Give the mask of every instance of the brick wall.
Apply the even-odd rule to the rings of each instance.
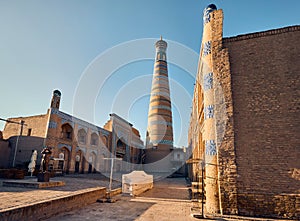
[[[29,135],[28,133],[30,128],[31,129],[30,136],[41,137],[45,137],[46,132],[47,128],[48,118],[48,114],[43,114],[45,115],[39,115],[26,117],[10,118],[9,119],[9,120],[20,123],[22,119],[26,125],[24,125],[22,135],[25,136]],[[3,137],[4,139],[8,139],[12,136],[17,136],[20,134],[21,126],[20,124],[8,123],[6,123],[3,132]]]
[[[33,150],[37,150],[38,154],[36,164],[37,169],[40,164],[42,156],[41,152],[43,148],[44,144],[44,138],[39,137],[27,136],[20,136],[19,139],[17,147],[15,162],[15,167],[22,168],[26,170],[28,169],[28,165],[31,159],[32,154]],[[11,150],[9,155],[6,155],[6,157],[9,156],[9,167],[12,167],[12,164],[16,146],[17,136],[14,136],[9,139]]]
[[[8,120],[15,122],[19,122],[24,121],[24,124],[22,134],[19,138],[17,148],[15,162],[15,167],[21,167],[27,170],[27,166],[30,161],[33,149],[38,151],[38,157],[37,164],[41,164],[40,163],[41,154],[40,153],[42,149],[44,144],[44,140],[47,129],[48,117],[48,113],[43,115],[39,115],[26,117],[11,118]],[[10,153],[5,153],[5,157],[9,160],[8,166],[12,167],[14,155],[15,153],[16,143],[21,130],[21,124],[10,123],[6,123],[3,131],[3,135],[4,139],[8,139],[11,149]]]
[[[300,40],[300,26],[297,26],[241,36],[223,40],[223,47],[228,49],[229,55],[232,90],[234,131],[234,141],[237,169],[238,209],[240,214],[249,215],[275,216],[286,217],[300,217],[299,211],[293,213],[289,212],[299,206],[299,196],[292,195],[299,192],[300,182],[298,176],[292,175],[300,169],[300,138],[299,134],[300,128],[300,75]],[[282,202],[290,201],[295,202],[282,207]]]
[[[238,214],[237,199],[237,171],[235,150],[234,141],[234,131],[233,112],[232,91],[230,69],[230,64],[228,56],[228,50],[222,47],[223,25],[223,15],[222,10],[213,11],[212,30],[213,30],[212,39],[213,62],[215,105],[215,111],[218,152],[219,183],[220,191],[221,211],[225,214]]]
[[[8,168],[9,166],[9,158],[6,156],[9,156],[11,151],[11,149],[9,145],[9,142],[6,140],[1,140],[1,137],[0,139],[0,168]]]

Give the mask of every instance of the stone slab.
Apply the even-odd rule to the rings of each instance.
[[[28,188],[32,188],[37,189],[53,187],[64,186],[65,184],[65,182],[61,181],[55,181],[43,182],[39,182],[32,180],[12,180],[8,181],[3,181],[3,183],[2,185],[6,187],[13,187]]]

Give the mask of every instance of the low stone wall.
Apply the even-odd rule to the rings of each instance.
[[[53,187],[62,186],[66,185],[65,184],[65,182],[61,181],[56,181],[44,182],[40,182],[29,180],[13,180],[11,181],[3,181],[3,183],[2,185],[6,187],[10,187],[27,188],[33,188],[37,189]]]
[[[300,194],[282,194],[275,196],[274,200],[275,206],[274,212],[278,217],[291,218],[295,219],[300,220]]]
[[[25,171],[20,169],[10,168],[12,169],[0,169],[0,178],[11,179],[24,179],[25,175]]]
[[[111,197],[114,196],[118,195],[122,193],[122,189],[121,188],[117,188],[117,189],[110,190],[112,191],[109,193],[110,192],[106,192],[106,197],[109,197],[109,194]]]
[[[3,221],[26,220],[37,220],[49,218],[62,212],[64,212],[79,208],[96,202],[97,199],[105,197],[106,193],[106,187],[98,187],[96,188],[91,188],[83,190],[77,191],[67,196],[59,197],[52,199],[53,200],[41,201],[41,202],[20,207],[8,209],[4,211],[0,212],[0,220]]]

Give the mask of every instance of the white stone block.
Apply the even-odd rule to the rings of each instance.
[[[130,196],[135,196],[140,194],[148,190],[153,188],[153,175],[149,175],[147,174],[143,171],[134,171],[130,173],[122,175],[122,193],[126,193],[132,195]]]

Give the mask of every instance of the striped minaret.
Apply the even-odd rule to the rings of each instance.
[[[153,76],[152,85],[149,108],[148,119],[148,123],[146,139],[146,154],[145,163],[147,164],[156,162],[163,159],[169,160],[165,157],[170,154],[170,153],[173,148],[173,138],[172,115],[169,84],[167,63],[166,56],[167,43],[162,38],[158,41],[157,41],[155,45],[156,49],[156,53]],[[156,168],[155,170],[158,172],[165,172],[170,168]],[[165,165],[159,167],[170,167],[167,161]]]

